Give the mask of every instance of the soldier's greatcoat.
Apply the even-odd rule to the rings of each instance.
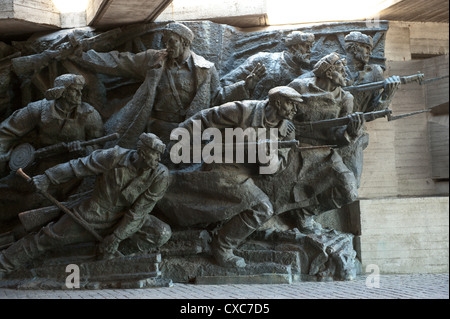
[[[156,50],[151,49],[137,54],[114,51],[107,53],[98,53],[92,50],[83,54],[83,63],[101,73],[138,79],[143,82],[130,101],[106,123],[107,132],[118,132],[121,136],[117,143],[121,147],[134,148],[141,133],[145,131],[156,101],[158,87],[166,69],[167,57],[166,50]],[[189,105],[183,105],[178,107],[177,115],[181,117],[176,124],[203,109],[230,101],[239,100],[247,95],[244,81],[222,88],[220,85],[218,73],[213,63],[191,51],[190,57],[193,67],[192,71],[195,85],[195,94]],[[163,132],[150,131],[161,137]],[[164,93],[169,95],[178,93],[171,91]],[[164,132],[164,135],[170,135],[170,132]],[[178,81],[174,78],[174,82]]]

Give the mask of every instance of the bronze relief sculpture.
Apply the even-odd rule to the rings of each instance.
[[[18,180],[20,187],[8,182],[1,185],[8,192],[27,190],[40,200],[33,205],[14,207],[6,198],[0,200],[8,220],[2,224],[0,239],[0,276],[17,280],[30,278],[30,268],[44,278],[53,278],[45,268],[53,258],[60,258],[63,264],[73,260],[88,269],[87,282],[101,281],[104,287],[145,280],[148,286],[168,284],[156,278],[185,282],[237,276],[246,279],[270,273],[281,273],[291,280],[352,279],[358,273],[360,265],[353,247],[353,235],[319,225],[315,218],[323,213],[343,207],[357,200],[363,161],[362,154],[368,142],[364,113],[387,109],[400,82],[398,76],[384,80],[380,64],[367,64],[370,51],[375,49],[371,36],[352,31],[353,24],[338,24],[315,29],[245,33],[229,32],[228,26],[202,22],[174,23],[142,25],[112,30],[93,37],[90,33],[72,33],[55,41],[66,45],[52,56],[48,50],[28,58],[42,61],[45,54],[46,67],[69,71],[56,77],[45,98],[17,110],[0,124],[0,145],[5,181]],[[64,142],[64,150],[55,161],[45,160],[46,167],[38,170],[39,158],[25,171],[31,177],[28,183],[7,167],[10,150],[34,129],[35,150]],[[361,92],[345,88],[385,80],[384,89]],[[101,280],[93,275],[104,260],[113,260],[112,273]],[[22,60],[14,60],[15,70],[23,79],[29,76],[36,83],[37,74],[20,73]],[[62,192],[64,184],[77,181],[78,191]],[[39,196],[36,190],[55,197],[56,206]],[[106,108],[118,100],[122,105],[116,112]],[[45,80],[34,88],[36,96],[43,89]],[[152,270],[141,262],[153,257]],[[202,37],[199,30],[207,30],[210,37]],[[386,29],[375,31],[378,39]],[[214,55],[207,50],[219,47]],[[95,108],[84,100],[95,101]],[[209,45],[213,39],[220,45]]]

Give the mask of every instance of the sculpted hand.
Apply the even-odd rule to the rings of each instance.
[[[391,76],[384,81],[384,88],[383,99],[386,100],[391,99],[395,93],[398,89],[401,83],[400,77],[398,76]]]
[[[66,143],[66,146],[69,152],[83,152],[86,150],[81,146],[80,141],[74,141],[72,142]]]
[[[48,188],[51,183],[47,176],[44,174],[40,175],[37,175],[33,177],[30,181],[30,183],[34,189],[35,188],[37,191],[41,191],[43,192],[47,191]]]
[[[117,252],[118,252],[118,248],[120,243],[120,239],[113,234],[106,236],[102,242],[99,246],[99,250],[100,256],[103,259],[109,259],[114,258]]]
[[[355,137],[359,135],[360,131],[362,128],[365,121],[363,112],[357,112],[348,116],[350,120],[349,124],[347,126],[347,132],[351,137]]]
[[[288,136],[293,132],[295,131],[295,125],[290,121],[288,121],[287,126],[287,134]]]
[[[245,85],[248,90],[251,91],[255,88],[257,84],[266,74],[266,70],[265,66],[259,63],[258,63],[254,69],[252,71],[247,77],[245,81]]]
[[[12,153],[12,149],[8,150],[6,150],[2,149],[2,147],[0,144],[0,164],[1,162],[5,162],[9,161],[11,153]]]

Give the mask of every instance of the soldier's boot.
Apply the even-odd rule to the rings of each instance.
[[[245,260],[238,256],[234,255],[233,249],[237,248],[240,244],[258,228],[273,216],[274,211],[271,203],[268,197],[261,191],[259,198],[259,203],[254,206],[250,209],[243,212],[233,217],[227,222],[223,226],[213,238],[211,247],[212,249],[212,253],[219,265],[226,267],[245,267],[246,265]]]
[[[261,225],[273,216],[273,208],[270,201],[262,201],[253,207],[253,209],[240,213],[232,218],[226,223],[223,226],[213,238],[211,247],[213,255],[218,264],[224,267],[245,267],[246,265],[245,260],[241,257],[235,255],[233,251],[236,248]]]
[[[35,243],[34,239],[32,235],[28,235],[13,244],[4,250],[0,252],[0,279],[3,275],[3,277],[11,272],[21,268],[28,264],[36,257],[40,254]]]
[[[58,238],[55,237],[56,235],[50,233],[48,225],[37,233],[29,234],[19,240],[4,250],[0,252],[0,272],[3,276],[21,268],[25,267],[48,250],[50,248],[58,243]]]
[[[256,230],[256,228],[246,223],[241,216],[241,214],[235,216],[231,219],[218,231],[217,235],[213,237],[211,246],[213,255],[216,261],[220,266],[227,267],[245,267],[246,263],[243,258],[235,255],[233,251],[240,243]]]

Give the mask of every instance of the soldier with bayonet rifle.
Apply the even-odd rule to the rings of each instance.
[[[350,92],[354,97],[354,112],[369,112],[388,108],[396,91],[401,83],[399,76],[392,76],[386,79],[383,77],[384,70],[380,65],[374,64],[369,64],[370,57],[373,49],[373,40],[371,36],[362,33],[358,31],[354,31],[345,36],[345,44],[347,64],[347,71],[348,81],[347,85],[355,86],[367,83],[382,81],[382,86],[370,91],[364,90],[351,89]]]

